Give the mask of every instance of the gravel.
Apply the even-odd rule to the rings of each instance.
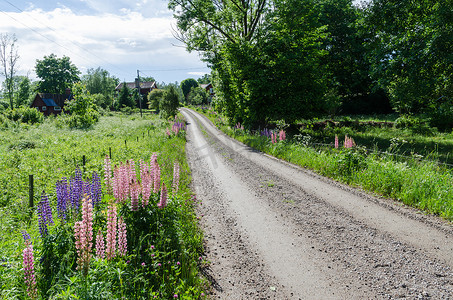
[[[208,120],[194,111],[181,109],[189,124],[187,151],[193,178],[193,186],[201,203],[197,209],[205,235],[205,259],[209,262],[202,271],[211,283],[211,298],[216,299],[453,299],[453,226],[449,223],[432,216],[425,215],[387,199],[375,197],[267,156],[228,138],[217,130]]]

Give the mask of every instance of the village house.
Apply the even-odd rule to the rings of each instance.
[[[210,83],[206,84],[200,84],[200,87],[206,90],[206,91],[209,95],[208,100],[210,103],[212,99],[215,95],[212,84]]]
[[[51,114],[57,115],[61,114],[65,104],[65,101],[72,99],[71,89],[66,89],[66,94],[59,94],[39,93],[36,95],[33,101],[30,106],[35,108],[46,116],[48,116]]]

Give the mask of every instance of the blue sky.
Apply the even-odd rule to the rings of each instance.
[[[19,56],[18,75],[28,75],[35,80],[34,67],[37,60],[54,52],[59,58],[66,54],[84,75],[87,69],[101,67],[122,80],[133,81],[139,69],[141,76],[153,76],[159,82],[179,82],[189,77],[196,78],[210,71],[200,59],[197,53],[188,53],[180,42],[172,36],[172,27],[176,28],[172,13],[167,8],[167,0],[64,0],[60,1],[42,0],[37,1],[15,0],[0,0],[0,33],[16,34]]]

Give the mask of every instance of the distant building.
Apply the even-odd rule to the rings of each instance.
[[[206,90],[206,91],[209,95],[209,103],[215,95],[212,84],[210,83],[207,84],[200,84],[200,87]]]
[[[157,89],[157,85],[155,81],[151,81],[147,82],[140,82],[140,94],[146,97],[152,90]],[[127,82],[126,85],[128,88],[128,89],[132,90],[136,88],[136,82]],[[120,92],[123,88],[124,83],[120,83],[115,89],[115,91]]]
[[[72,99],[71,89],[67,89],[65,94],[59,94],[39,93],[36,95],[33,101],[30,106],[35,108],[46,116],[52,114],[56,115],[61,114],[65,104],[65,101]]]

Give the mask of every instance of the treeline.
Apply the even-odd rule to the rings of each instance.
[[[240,1],[170,0],[169,6],[175,13],[178,29],[178,38],[185,43],[189,51],[198,51],[213,70],[213,80],[216,91],[215,108],[226,114],[232,124],[239,122],[251,127],[256,127],[272,121],[283,119],[287,122],[326,114],[345,113],[384,113],[394,111],[404,114],[428,114],[432,120],[449,120],[450,124],[439,124],[451,128],[453,117],[451,101],[453,68],[453,1],[426,0],[404,1],[373,0],[356,6],[351,0],[254,0]]]

